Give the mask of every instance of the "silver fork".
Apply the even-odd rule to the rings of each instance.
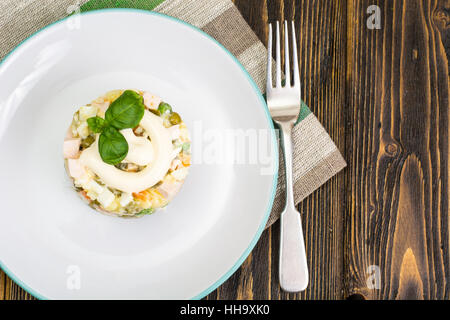
[[[308,271],[302,227],[300,214],[295,206],[293,191],[292,159],[293,155],[292,146],[292,129],[299,115],[301,103],[301,92],[294,21],[292,24],[292,37],[293,83],[291,85],[289,50],[288,24],[285,20],[285,71],[286,83],[283,88],[281,78],[280,35],[279,24],[277,20],[276,25],[276,69],[275,86],[272,85],[272,25],[269,24],[267,77],[267,86],[266,91],[269,110],[274,121],[281,129],[284,154],[286,178],[286,204],[281,216],[279,271],[279,278],[281,289],[290,292],[297,292],[305,290],[308,284]]]

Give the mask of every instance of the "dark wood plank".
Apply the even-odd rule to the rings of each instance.
[[[346,36],[346,7],[344,1],[303,1],[280,1],[284,13],[275,19],[295,20],[299,39],[300,62],[302,85],[302,97],[323,125],[337,145],[343,151],[345,144],[345,115],[344,111],[345,101]],[[345,175],[338,175],[302,202],[299,209],[302,215],[310,275],[310,284],[307,290],[300,294],[289,294],[281,292],[281,298],[310,299],[338,299],[343,298],[343,284],[342,280],[343,266],[343,245],[342,236],[345,192],[343,187]],[[274,259],[278,262],[278,241],[275,241],[273,252],[277,254]],[[272,285],[278,289],[278,269],[274,269],[276,282]],[[278,224],[276,227],[276,239],[278,239]]]
[[[369,299],[449,299],[449,215],[448,211],[449,99],[448,59],[449,35],[449,1],[391,0],[387,1],[353,1],[348,7],[349,30],[348,71],[347,78],[351,80],[347,88],[351,130],[347,145],[346,154],[349,162],[347,192],[347,213],[345,224],[345,283],[350,294],[359,294]],[[369,30],[366,26],[366,7],[376,3],[382,11],[382,30]],[[380,289],[370,289],[367,284],[367,270],[372,264],[380,267]]]
[[[265,44],[267,40],[267,23],[277,20],[292,20],[296,21],[303,93],[304,99],[321,121],[341,150],[345,148],[345,114],[343,110],[345,102],[346,34],[342,32],[346,27],[346,7],[344,2],[322,1],[313,2],[308,0],[298,1],[289,0],[245,1],[234,0],[244,17]],[[279,226],[278,222],[264,233],[251,255],[240,269],[209,298],[230,299],[240,298],[269,299],[338,299],[343,297],[343,243],[342,238],[344,205],[345,201],[344,174],[336,177],[302,203],[300,209],[302,214],[310,272],[310,285],[307,291],[301,294],[288,294],[280,290],[278,279]]]

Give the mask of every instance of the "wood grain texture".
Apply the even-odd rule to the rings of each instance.
[[[310,285],[306,291],[300,294],[291,294],[281,291],[278,282],[279,225],[275,224],[265,232],[250,256],[244,264],[230,279],[208,298],[230,299],[243,298],[266,299],[343,299],[343,258],[344,247],[342,230],[345,199],[345,175],[341,174],[331,179],[328,183],[302,202],[300,209],[302,216],[308,260],[310,266]],[[267,43],[267,22],[278,20],[294,20],[297,27],[298,45],[300,61],[303,98],[322,123],[340,150],[345,150],[345,105],[346,33],[346,2],[328,1],[269,1],[235,1],[235,3],[263,43]]]
[[[345,240],[346,246],[344,258],[347,264],[345,284],[350,294],[358,293],[369,299],[448,299],[450,278],[448,190],[449,120],[449,72],[448,67],[449,1],[421,1],[417,0],[371,1],[354,1],[348,12],[351,41],[348,52],[348,78],[352,83],[347,87],[351,126],[346,155],[349,162],[347,193],[348,212],[345,222]],[[382,13],[382,30],[369,30],[366,26],[365,9],[371,4],[378,4]],[[379,266],[381,273],[381,288],[372,290],[367,288],[367,268],[371,265]]]
[[[233,0],[243,15],[262,42],[267,42],[267,22],[287,19],[296,21],[303,97],[335,142],[348,162],[348,167],[301,203],[300,208],[302,215],[310,274],[310,285],[303,294],[288,294],[281,291],[278,282],[279,223],[265,231],[248,259],[223,285],[209,295],[206,299],[339,299],[354,298],[377,299],[450,299],[449,161],[449,73],[448,62],[450,51],[450,2],[445,0],[320,0]],[[0,271],[0,299],[33,299]],[[381,30],[367,29],[367,7],[375,4],[381,8]],[[380,272],[379,289],[369,289],[368,284],[369,276],[377,266]]]

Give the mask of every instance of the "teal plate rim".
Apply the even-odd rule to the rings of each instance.
[[[151,15],[158,16],[181,24],[187,26],[213,42],[232,58],[246,76],[259,98],[265,112],[271,132],[273,150],[278,150],[278,142],[275,133],[275,128],[265,100],[261,92],[251,76],[235,56],[218,41],[200,29],[184,21],[167,15],[152,11],[130,8],[108,8],[104,9],[99,9],[78,13],[84,15],[100,14],[110,12],[127,12]],[[252,240],[247,248],[240,257],[234,264],[232,268],[206,289],[190,299],[194,300],[200,300],[223,284],[242,264],[252,251],[264,230],[271,212],[275,196],[278,179],[278,168],[279,164],[278,157],[275,157],[274,162],[275,167],[271,198],[265,216]],[[23,289],[37,298],[41,300],[47,300],[48,298],[29,286],[18,278],[0,259],[0,268],[16,283]],[[68,16],[50,24],[34,33],[20,43],[0,61],[0,70],[4,65],[22,45],[29,41],[37,35],[56,25],[61,23],[72,16]]]

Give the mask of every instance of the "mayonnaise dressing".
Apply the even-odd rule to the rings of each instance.
[[[136,136],[131,132],[134,138],[130,136],[130,132],[125,131],[125,138],[129,137],[129,152],[130,160],[141,160],[144,162],[150,161],[145,169],[139,172],[126,172],[116,168],[115,166],[107,164],[102,160],[98,150],[98,136],[93,144],[82,152],[80,156],[81,164],[90,169],[100,177],[107,186],[129,193],[142,191],[153,186],[164,178],[170,167],[173,157],[173,147],[170,132],[162,125],[162,119],[150,112],[146,110],[140,124],[149,135],[151,142],[146,139],[151,146],[152,151],[150,151],[149,145],[141,140],[135,140]],[[144,150],[145,156],[138,155],[139,151],[134,151],[135,147]]]
[[[154,156],[154,152],[152,143],[145,137],[139,137],[134,134],[132,129],[125,129],[120,131],[127,141],[129,146],[129,150],[127,155],[123,162],[128,163],[133,163],[140,166],[144,166],[149,164],[152,160]]]

